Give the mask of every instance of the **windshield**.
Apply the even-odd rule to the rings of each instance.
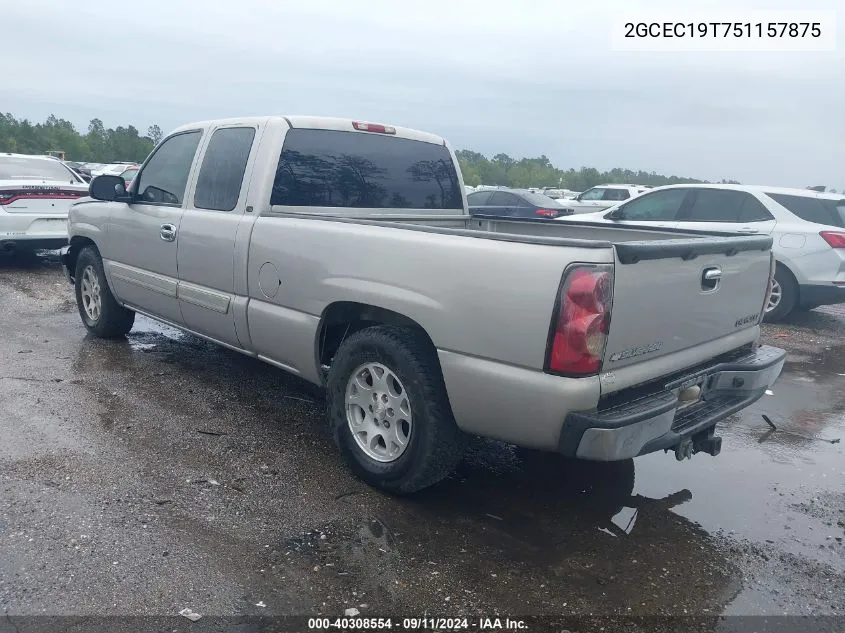
[[[49,180],[75,183],[80,182],[79,178],[59,161],[34,158],[7,156],[0,156],[0,180]]]

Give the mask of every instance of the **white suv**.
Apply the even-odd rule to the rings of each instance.
[[[766,309],[766,321],[779,321],[795,309],[810,309],[826,304],[845,303],[845,196],[808,190],[758,186],[697,184],[693,185],[673,185],[653,189],[637,198],[598,213],[557,218],[559,221],[578,220],[654,226],[667,228],[771,234],[774,239],[773,251],[778,261],[771,299]]]
[[[579,194],[572,200],[567,200],[567,207],[574,209],[575,214],[589,213],[599,211],[617,205],[621,202],[628,200],[650,189],[646,186],[621,184],[606,184],[593,187]]]

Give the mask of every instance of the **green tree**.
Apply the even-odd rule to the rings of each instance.
[[[154,145],[158,145],[162,138],[163,134],[159,126],[155,124],[149,127],[146,136],[151,139]]]
[[[698,179],[673,175],[667,176],[655,173],[616,167],[603,173],[592,167],[571,168],[564,170],[553,165],[547,156],[515,159],[504,153],[495,154],[491,160],[476,151],[461,150],[456,153],[463,173],[465,183],[474,186],[482,184],[522,188],[531,187],[560,187],[581,191],[601,183],[626,183],[656,186],[670,184],[704,182]],[[738,183],[732,180],[723,180],[724,183]]]
[[[140,136],[136,128],[132,126],[107,129],[100,119],[92,119],[85,134],[79,133],[71,122],[60,118],[53,113],[42,123],[33,124],[28,119],[18,119],[9,113],[0,114],[0,151],[30,154],[43,154],[51,150],[63,150],[68,160],[105,162],[120,161],[142,161],[154,147],[153,139],[145,136]],[[151,126],[150,131],[154,131],[158,126]]]

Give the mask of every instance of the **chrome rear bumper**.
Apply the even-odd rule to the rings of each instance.
[[[747,355],[731,361],[718,363],[668,382],[663,388],[638,397],[592,411],[570,413],[566,418],[561,434],[559,451],[570,456],[597,461],[612,461],[626,459],[663,449],[676,448],[691,439],[712,435],[712,428],[721,420],[745,408],[760,398],[781,373],[786,355],[784,350],[768,346],[762,346]],[[678,399],[681,391],[700,389],[700,399],[687,406]]]

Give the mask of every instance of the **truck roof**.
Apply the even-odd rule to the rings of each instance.
[[[252,126],[264,124],[274,121],[284,121],[292,128],[335,130],[362,133],[368,132],[356,130],[353,124],[362,122],[383,124],[396,130],[391,136],[441,145],[445,144],[445,140],[440,136],[409,128],[360,119],[299,115],[273,115],[269,116],[232,118],[208,120],[190,123],[176,128],[172,133],[219,125],[237,125]]]

